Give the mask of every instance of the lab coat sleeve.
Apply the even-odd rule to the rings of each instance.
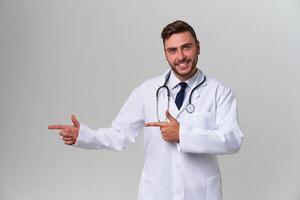
[[[216,107],[215,124],[213,130],[204,130],[195,126],[180,126],[179,134],[180,138],[180,142],[177,146],[178,150],[182,152],[195,153],[209,154],[213,154],[217,155],[234,153],[239,151],[243,138],[243,134],[239,126],[237,113],[237,109],[236,100],[232,93],[232,91],[228,88],[223,87],[222,89],[217,90],[216,99]]]
[[[135,139],[144,125],[144,109],[143,102],[145,102],[140,99],[144,97],[143,96],[138,88],[133,91],[112,123],[110,128],[100,128],[96,130],[91,130],[88,126],[81,123],[80,128],[79,135],[76,142],[73,146],[88,149],[101,149],[122,150],[131,144],[135,142]]]

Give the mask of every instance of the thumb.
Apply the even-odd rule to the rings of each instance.
[[[176,121],[176,119],[170,114],[168,110],[166,112],[166,116],[169,120],[170,121]]]
[[[73,115],[72,114],[71,119],[75,127],[78,128],[80,127],[80,124],[75,115]]]

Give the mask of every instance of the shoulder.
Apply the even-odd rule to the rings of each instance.
[[[209,75],[205,75],[206,77],[207,85],[207,89],[212,90],[211,92],[214,92],[217,98],[220,98],[222,96],[229,96],[227,95],[233,96],[233,94],[231,88],[227,85],[221,81],[214,78]]]
[[[206,79],[207,83],[209,86],[220,87],[227,87],[222,81],[218,80],[211,76],[207,74],[205,74]]]

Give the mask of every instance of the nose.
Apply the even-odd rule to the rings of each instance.
[[[184,50],[179,50],[178,53],[178,59],[179,61],[183,61],[186,57],[183,51]]]

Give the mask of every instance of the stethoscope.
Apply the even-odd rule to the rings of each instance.
[[[168,87],[167,88],[167,84],[169,80],[171,73],[171,69],[166,76],[164,84],[157,89],[156,94],[156,112],[158,121],[161,122],[159,118],[158,110],[159,100],[159,94],[160,90],[165,89],[167,90],[167,97],[168,99],[167,108],[169,111],[170,97],[170,91]],[[188,104],[185,109],[186,109],[187,112],[191,114],[192,113],[194,112],[195,108],[195,107],[192,103],[192,96],[194,91],[199,87],[206,81],[206,77],[204,76],[203,80],[197,85],[193,88],[190,94]]]

